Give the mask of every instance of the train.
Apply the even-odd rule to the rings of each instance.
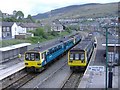
[[[64,37],[61,39],[53,43],[49,44],[34,48],[35,49],[30,50],[25,52],[24,57],[25,68],[27,72],[28,71],[38,72],[43,68],[44,68],[51,62],[56,58],[61,55],[63,54],[71,48],[77,44],[81,41],[81,37],[79,33],[76,33],[76,34],[69,36]]]
[[[88,36],[85,38],[74,47],[69,50],[68,53],[68,64],[72,72],[73,71],[84,71],[88,64],[90,60],[91,54],[92,56],[93,51],[96,46],[96,41],[93,36]]]

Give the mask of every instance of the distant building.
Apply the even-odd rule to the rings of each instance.
[[[4,13],[2,13],[2,17],[5,18],[10,18],[16,15],[17,11],[15,9],[12,14]]]
[[[58,24],[53,23],[51,26],[51,31],[55,31],[59,32],[64,31],[63,26],[64,25]]]
[[[53,21],[51,25],[51,31],[55,31],[59,32],[64,31],[64,28],[60,21],[57,19]]]
[[[9,18],[13,16],[13,15],[6,13],[2,13],[2,17],[5,18]]]
[[[18,26],[22,28],[24,30],[26,30],[26,32],[30,30],[35,30],[37,28],[41,27],[41,24],[31,23],[19,23]]]
[[[120,66],[120,56],[119,58],[120,52],[120,42],[119,44],[118,39],[109,38],[108,41],[108,64],[110,62],[119,64]],[[104,43],[101,45],[106,47],[106,43]]]

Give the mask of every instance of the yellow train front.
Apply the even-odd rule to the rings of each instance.
[[[28,70],[31,71],[29,70],[34,71],[38,71],[36,70],[42,67],[42,66],[41,62],[42,64],[41,59],[41,53],[37,51],[27,51],[25,54],[24,61],[26,66],[26,70],[30,69]]]
[[[88,37],[86,38],[77,44],[76,46],[69,50],[68,55],[68,65],[69,65],[71,70],[74,71],[81,71],[85,70],[86,67],[89,61],[91,56],[94,49],[94,42],[93,37]]]

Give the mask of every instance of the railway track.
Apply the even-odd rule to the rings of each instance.
[[[29,81],[36,77],[38,74],[27,73],[26,75],[13,83],[7,87],[2,90],[5,90],[14,89],[18,89]]]
[[[41,85],[46,82],[46,81],[52,77],[58,72],[60,72],[60,70],[64,69],[64,68],[67,64],[67,62],[65,62],[62,66],[49,75],[49,76],[42,80],[39,84],[34,87],[35,88],[39,88],[40,86]]]
[[[61,87],[61,89],[68,88],[78,88],[78,86],[80,82],[82,75],[83,77],[83,72],[78,73],[80,72],[72,72],[70,76],[68,78],[63,84]]]

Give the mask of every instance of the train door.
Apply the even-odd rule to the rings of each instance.
[[[43,52],[41,57],[43,62],[45,62],[45,65],[47,63],[46,52]]]

